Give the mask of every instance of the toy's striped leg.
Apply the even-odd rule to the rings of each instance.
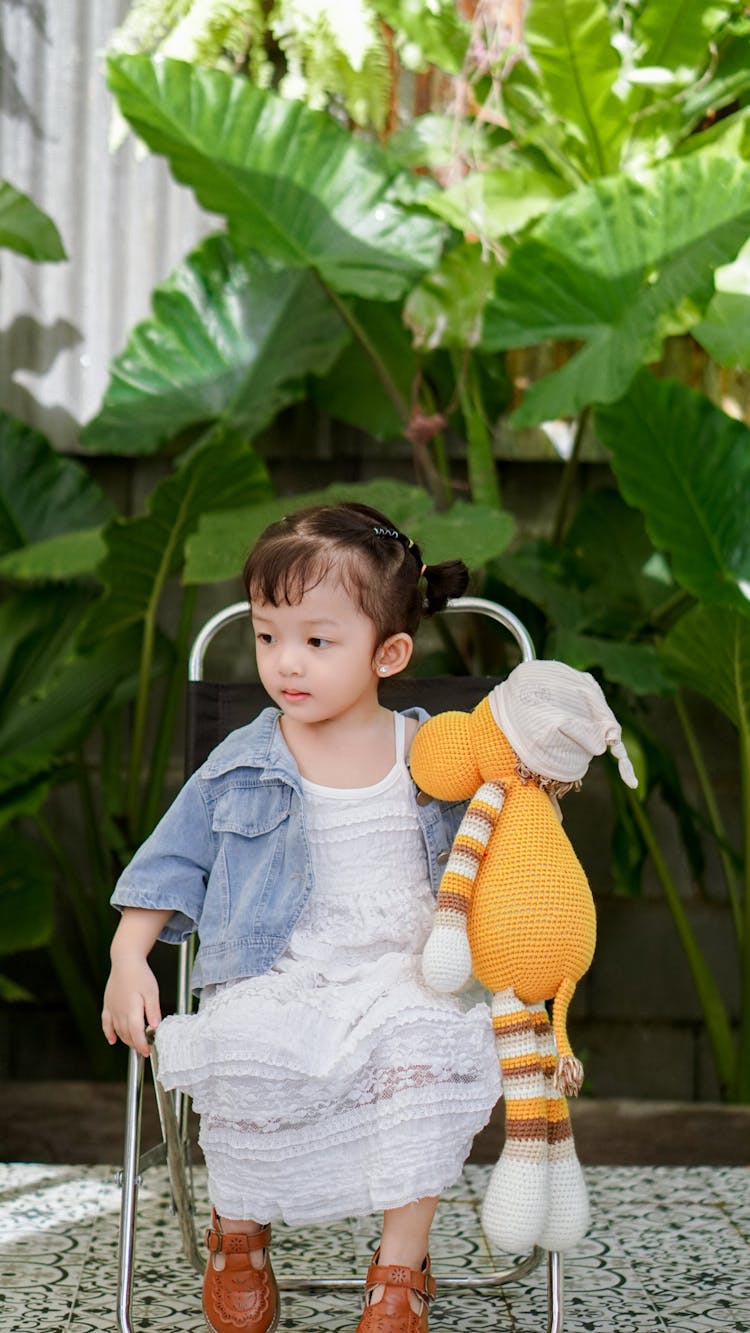
[[[489,1242],[502,1249],[517,1253],[535,1244],[544,1225],[548,1208],[547,1124],[545,1084],[537,1033],[539,1015],[529,1010],[516,996],[511,988],[494,995],[492,1003],[492,1019],[503,1077],[506,1114],[504,1150],[493,1171],[482,1209],[482,1223]]]
[[[551,1251],[565,1251],[577,1243],[587,1231],[589,1224],[589,1200],[583,1172],[577,1157],[567,1102],[559,1089],[556,1073],[558,1066],[558,1056],[554,1036],[545,1012],[545,1024],[539,1030],[547,1100],[549,1183],[549,1204],[546,1223],[539,1237],[539,1245]]]

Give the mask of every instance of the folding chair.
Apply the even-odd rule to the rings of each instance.
[[[201,1273],[204,1265],[196,1240],[193,1215],[187,1096],[166,1093],[158,1083],[152,1057],[153,1080],[163,1140],[144,1154],[140,1155],[141,1119],[145,1059],[132,1050],[129,1054],[123,1170],[117,1176],[122,1188],[118,1264],[117,1317],[119,1333],[134,1333],[131,1314],[138,1187],[147,1168],[167,1162],[171,1184],[173,1209],[178,1215],[186,1259]],[[247,602],[234,603],[208,620],[194,641],[189,660],[186,735],[186,777],[193,772],[228,732],[252,719],[270,701],[260,684],[204,682],[203,669],[206,651],[222,628],[249,615]],[[493,678],[455,677],[433,679],[397,678],[380,684],[382,701],[395,709],[419,704],[432,714],[447,709],[471,710],[497,681]],[[535,657],[533,644],[524,626],[509,610],[485,599],[464,597],[449,602],[444,613],[476,613],[502,625],[514,637],[524,661]],[[539,1266],[545,1254],[539,1247],[513,1267],[473,1276],[436,1276],[438,1288],[488,1289],[522,1278]],[[563,1262],[560,1253],[547,1254],[548,1307],[546,1333],[563,1333]],[[276,1274],[281,1291],[316,1289],[361,1290],[362,1276],[324,1277]],[[188,1013],[191,1007],[192,940],[179,947],[177,1013]]]

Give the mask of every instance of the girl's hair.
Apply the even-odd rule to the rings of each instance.
[[[425,567],[419,547],[406,536],[381,512],[362,504],[345,502],[304,508],[270,525],[261,535],[244,565],[243,582],[249,599],[273,605],[299,603],[305,591],[320,582],[333,569],[365,615],[375,623],[378,645],[397,632],[415,633],[422,615],[431,615],[443,608],[448,599],[462,595],[468,583],[468,569],[462,561],[450,561]]]

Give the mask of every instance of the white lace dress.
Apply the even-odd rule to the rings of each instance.
[[[162,1083],[189,1092],[201,1117],[200,1142],[208,1165],[210,1198],[221,1215],[300,1224],[366,1214],[440,1193],[458,1178],[476,1132],[485,1124],[502,1089],[488,1006],[434,994],[421,979],[420,957],[435,908],[406,765],[401,757],[383,780],[363,789],[326,788],[303,780],[306,824],[314,863],[315,886],[284,954],[267,974],[210,988],[195,1016],[170,1016],[159,1026],[157,1043]],[[404,718],[396,714],[397,755],[403,756]]]

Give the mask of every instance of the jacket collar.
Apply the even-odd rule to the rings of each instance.
[[[278,771],[287,777],[298,777],[296,764],[285,742],[279,726],[280,710],[273,707],[267,707],[251,723],[232,732],[211,753],[200,769],[201,776],[208,778],[216,777],[241,768],[255,768]]]

